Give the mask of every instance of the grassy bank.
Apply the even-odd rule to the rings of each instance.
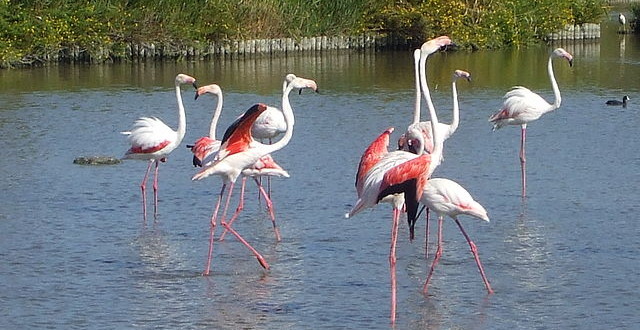
[[[421,0],[207,0],[184,1],[170,0],[100,0],[88,2],[65,0],[0,0],[0,66],[33,65],[57,59],[69,49],[75,49],[91,55],[108,49],[108,58],[115,59],[126,57],[125,50],[128,44],[144,42],[178,46],[219,40],[348,35],[354,35],[366,32],[384,33],[417,44],[432,36],[448,34],[465,48],[491,48],[525,45],[538,42],[549,33],[571,23],[598,22],[605,12],[605,0]],[[101,59],[105,56],[92,56]]]

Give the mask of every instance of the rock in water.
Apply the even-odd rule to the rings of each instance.
[[[109,156],[81,156],[74,159],[73,163],[81,165],[111,165],[118,164],[122,161],[118,158]]]

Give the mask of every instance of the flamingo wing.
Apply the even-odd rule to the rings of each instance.
[[[266,110],[267,106],[259,102],[250,108],[240,117],[229,126],[225,132],[221,143],[220,150],[216,158],[217,159],[221,159],[229,155],[244,151],[248,149],[250,144],[253,140],[251,132],[251,127],[260,114]]]
[[[392,168],[385,173],[380,186],[378,197],[378,201],[391,194],[404,193],[405,204],[407,211],[407,218],[410,230],[410,239],[414,239],[414,229],[417,218],[418,204],[422,194],[423,188],[426,184],[428,171],[431,164],[431,157],[428,153],[420,156],[398,165]]]
[[[202,167],[205,159],[219,151],[221,145],[221,141],[206,136],[199,139],[192,145],[188,146],[191,150],[194,155],[193,158],[193,165],[196,167]]]
[[[367,173],[388,151],[389,140],[394,128],[392,127],[387,129],[374,140],[365,151],[362,156],[357,170],[355,185],[359,197],[361,194],[364,182],[364,178]]]
[[[157,152],[161,150],[171,143],[177,140],[177,133],[156,117],[143,117],[138,119],[134,122],[132,130],[127,134],[131,147],[126,154],[145,154]]]
[[[551,107],[549,103],[539,95],[524,87],[520,86],[515,86],[503,96],[505,100],[501,109],[490,117],[489,121],[494,123],[495,130],[507,124],[522,124],[539,118],[545,111]]]
[[[439,213],[447,214],[454,217],[460,214],[464,214],[472,216],[489,222],[487,212],[481,204],[474,200],[468,191],[456,182],[448,179],[440,178],[431,178],[425,187],[422,201],[431,209]]]

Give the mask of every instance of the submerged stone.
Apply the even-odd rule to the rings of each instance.
[[[109,156],[81,156],[74,159],[73,163],[81,165],[113,165],[118,164],[122,161],[118,158]]]

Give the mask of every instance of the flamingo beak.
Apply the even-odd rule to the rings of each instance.
[[[194,100],[197,100],[199,96],[199,94],[197,90],[196,91]]]
[[[571,67],[572,67],[573,59],[569,59],[568,61],[570,66]]]

